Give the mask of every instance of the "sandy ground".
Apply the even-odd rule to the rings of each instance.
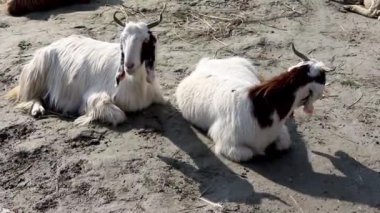
[[[14,110],[11,104],[2,98],[0,102],[0,207],[20,212],[262,212],[380,212],[380,105],[380,21],[338,11],[339,5],[320,0],[261,0],[253,1],[194,0],[190,1],[169,1],[163,23],[153,30],[160,42],[157,65],[158,78],[165,94],[170,99],[171,105],[163,106],[153,106],[141,113],[129,114],[129,122],[117,128],[95,124],[88,127],[74,127],[72,120],[62,119],[51,115],[37,120]],[[288,122],[294,144],[291,151],[275,158],[255,159],[245,164],[236,164],[212,153],[212,142],[183,119],[175,106],[174,91],[180,80],[186,76],[201,57],[220,57],[238,55],[250,58],[264,76],[268,78],[299,62],[290,50],[290,43],[294,41],[297,48],[337,69],[328,74],[327,96],[316,103],[316,114],[310,118],[297,110],[294,119]],[[8,16],[3,11],[0,15],[0,96],[15,85],[22,66],[28,61],[35,50],[58,39],[75,33],[106,41],[117,42],[121,29],[112,20],[112,15],[120,1],[98,1],[89,5],[78,5],[17,18]],[[159,0],[127,2],[130,7],[143,13],[145,17],[130,10],[129,20],[152,20],[156,18],[160,7]]]

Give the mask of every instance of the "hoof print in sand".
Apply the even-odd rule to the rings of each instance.
[[[99,145],[100,143],[104,138],[104,136],[105,132],[102,132],[102,133],[90,130],[84,130],[86,131],[82,131],[78,134],[72,138],[66,141],[72,148],[77,148],[93,146]]]
[[[21,140],[26,139],[29,135],[35,131],[35,129],[32,123],[23,123],[21,124],[17,124],[9,126],[6,127],[0,130],[0,146],[4,144],[3,143],[10,141]]]

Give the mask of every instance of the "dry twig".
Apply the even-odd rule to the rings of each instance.
[[[322,100],[323,99],[334,97],[340,97],[337,95],[325,95],[327,96],[322,96]]]
[[[356,142],[351,139],[345,137],[335,132],[336,131],[329,130],[330,133],[343,139],[353,143],[355,144]]]
[[[290,196],[289,194],[290,197],[299,209],[301,213],[304,213],[303,209],[302,209],[298,203],[291,194]]]
[[[223,207],[220,203],[216,203],[208,200],[202,197],[199,198],[199,199],[207,203],[216,207],[218,207],[222,208]]]
[[[0,184],[3,185],[4,185],[13,180],[19,177],[29,170],[32,166],[33,165],[29,165],[29,166],[17,174],[13,177],[7,180]]]
[[[211,185],[210,185],[204,189],[201,193],[200,197],[203,197],[201,196],[205,195],[205,193],[209,191],[209,189],[213,186]]]
[[[353,103],[346,108],[349,109],[350,109],[362,99],[363,95],[363,93],[361,93],[360,97]]]

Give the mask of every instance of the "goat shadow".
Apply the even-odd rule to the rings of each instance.
[[[292,153],[287,155],[281,155],[281,160],[274,160],[256,161],[243,164],[246,168],[251,169],[268,179],[276,183],[303,194],[321,198],[336,199],[366,205],[377,208],[380,208],[380,172],[372,170],[360,163],[343,151],[337,151],[334,156],[319,152],[313,151],[315,157],[324,157],[331,161],[335,168],[345,175],[344,177],[333,174],[327,174],[319,173],[314,171],[310,162],[309,157],[312,153],[308,152],[303,139],[298,131],[294,120],[289,120],[287,124],[289,128],[292,137],[293,143]]]
[[[292,119],[288,119],[287,124],[293,143],[291,151],[284,153],[273,152],[271,145],[266,151],[269,155],[262,157],[257,157],[248,162],[240,164],[246,169],[250,169],[271,181],[303,194],[321,198],[336,199],[380,208],[380,171],[374,171],[360,163],[343,151],[337,151],[334,156],[313,150],[313,155],[329,159],[336,169],[346,176],[342,177],[334,174],[324,174],[313,171],[309,158],[312,154],[307,148],[302,135],[298,132],[296,122]],[[201,196],[213,202],[233,202],[251,204],[260,204],[263,199],[275,200],[287,205],[289,205],[278,197],[268,193],[256,193],[253,186],[241,175],[234,172],[210,150],[209,145],[204,143],[195,133],[204,134],[200,130],[192,128],[191,124],[184,119],[181,114],[173,105],[153,105],[147,109],[137,113],[128,113],[128,122],[122,126],[114,127],[108,125],[96,124],[118,132],[126,132],[132,129],[152,129],[168,139],[182,151],[190,157],[195,165],[177,159],[173,156],[167,156],[157,155],[159,159],[198,183]]]
[[[195,130],[182,116],[180,112],[170,104],[165,105],[154,105],[143,111],[138,113],[128,114],[129,119],[127,124],[114,128],[109,126],[113,131],[124,132],[137,128],[152,129],[168,139],[180,149],[178,151],[183,153],[166,155],[165,153],[161,153],[157,158],[196,182],[199,188],[199,192],[203,198],[216,203],[221,202],[231,202],[251,204],[260,204],[262,199],[276,200],[286,204],[286,203],[276,196],[266,193],[256,193],[251,183],[250,183],[240,175],[234,172],[220,159],[210,150],[209,145],[202,142],[196,134],[196,132],[201,134],[199,130]],[[175,157],[179,155],[184,156],[183,154],[187,155],[191,158],[192,162],[184,161]]]
[[[95,1],[93,0],[89,2],[91,3],[85,4],[81,4],[77,3],[65,6],[60,7],[58,8],[41,11],[37,11],[25,14],[24,16],[30,19],[35,20],[48,20],[51,16],[55,16],[55,15],[68,13],[82,11],[91,11],[95,10],[104,5],[121,5],[123,2],[123,0],[99,0]]]

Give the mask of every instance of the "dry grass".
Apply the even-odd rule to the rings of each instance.
[[[258,13],[254,14],[251,9],[257,7],[253,1],[245,0],[240,1],[229,1],[226,3],[209,3],[208,10],[204,10],[204,6],[199,6],[196,4],[182,3],[181,7],[175,8],[171,8],[169,2],[167,11],[163,13],[172,13],[171,19],[164,19],[164,22],[172,22],[174,26],[173,30],[179,39],[184,40],[184,38],[197,38],[202,37],[206,39],[213,39],[224,45],[222,39],[233,36],[235,31],[243,29],[245,23],[257,23],[267,25],[267,22],[282,18],[288,18],[297,17],[305,15],[308,11],[307,7],[296,1],[291,5],[278,1],[270,3],[270,10],[262,9],[260,14]],[[137,4],[129,5],[121,4],[119,9],[129,21],[154,19],[155,18],[148,14],[156,13],[160,8],[159,6],[154,8],[140,8]],[[209,7],[213,8],[210,13]],[[256,9],[260,12],[260,7]],[[265,8],[269,7],[261,7]]]
[[[189,7],[182,7],[172,14],[177,18],[174,22],[177,28],[182,32],[183,36],[202,37],[211,38],[220,42],[221,39],[230,37],[234,35],[234,31],[243,28],[245,23],[261,23],[287,17],[294,17],[303,15],[307,12],[307,8],[296,2],[295,5],[288,5],[279,1],[271,5],[272,9],[271,11],[263,11],[263,14],[253,14],[251,9],[256,7],[252,1],[243,0],[245,1],[233,1],[227,5],[220,4],[214,7],[211,13],[209,9],[208,11],[202,11],[202,7],[193,6]]]

